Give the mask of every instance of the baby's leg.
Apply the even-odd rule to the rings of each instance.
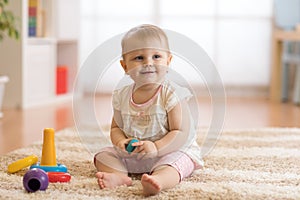
[[[128,185],[126,186],[132,185],[132,181],[130,177],[129,178],[127,174],[127,170],[123,164],[117,157],[112,154],[108,152],[100,152],[102,153],[98,153],[95,157],[95,165],[98,171],[96,174],[98,181],[99,186],[101,189],[106,188],[113,188],[117,186],[124,185]]]
[[[151,175],[145,174],[143,174],[141,181],[143,188],[143,192],[145,196],[148,196],[158,194],[161,190],[168,189],[172,188],[180,182],[180,176],[177,170],[171,166],[166,165],[161,168],[161,167],[153,172]]]
[[[169,154],[160,159],[154,168],[153,173],[150,175],[144,174],[142,177],[142,182],[144,194],[147,196],[157,194],[162,190],[172,188],[180,182],[184,178],[190,176],[194,169],[194,162],[187,155],[180,152],[175,152],[170,154]]]

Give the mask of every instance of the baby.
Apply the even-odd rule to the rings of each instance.
[[[171,81],[166,79],[168,68],[172,58],[169,48],[168,39],[163,30],[156,26],[152,25],[140,25],[128,31],[122,39],[122,59],[120,62],[126,74],[130,76],[134,83],[123,87],[114,91],[113,96],[113,104],[114,112],[111,127],[110,137],[113,147],[107,147],[102,149],[95,155],[94,162],[98,172],[96,174],[100,188],[112,188],[122,185],[132,186],[132,179],[127,175],[130,173],[138,173],[142,174],[141,181],[143,188],[143,194],[146,196],[158,194],[162,190],[172,188],[178,184],[183,179],[191,175],[193,171],[202,167],[203,163],[200,153],[200,149],[196,142],[196,132],[194,123],[189,110],[187,102],[192,95],[190,91],[186,88],[182,87]],[[134,151],[129,153],[126,151],[126,147],[133,138],[138,139],[138,142],[133,143]]]

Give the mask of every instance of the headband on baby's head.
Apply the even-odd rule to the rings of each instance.
[[[156,49],[164,51],[170,52],[169,47],[168,39],[164,31],[158,27],[157,26],[145,24],[146,25],[141,25],[133,28],[128,31],[124,36],[121,43],[122,47],[122,55],[124,55],[130,52],[141,49]]]

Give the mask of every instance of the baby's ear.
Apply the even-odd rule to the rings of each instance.
[[[125,72],[127,72],[127,68],[125,63],[124,60],[120,60],[120,63],[123,68]]]

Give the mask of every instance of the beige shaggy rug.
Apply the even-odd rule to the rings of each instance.
[[[146,199],[300,199],[300,129],[289,129],[265,128],[254,130],[242,130],[224,131],[221,136],[215,148],[205,159],[205,168],[195,173],[173,189],[162,192],[158,195]],[[14,174],[9,174],[6,172],[8,164],[16,160],[32,154],[41,155],[41,142],[32,145],[26,148],[16,150],[0,157],[0,199],[100,199],[142,199],[141,186],[138,176],[134,178],[133,185],[129,187],[124,186],[109,190],[109,189],[100,190],[94,177],[95,171],[92,161],[93,157],[82,144],[74,129],[66,129],[56,133],[56,144],[57,158],[59,162],[67,166],[72,177],[71,182],[67,183],[50,183],[47,191],[40,191],[33,193],[27,193],[23,187],[22,183],[23,175],[27,172],[27,168]],[[93,138],[93,133],[88,140],[94,141],[103,141],[103,138]]]

